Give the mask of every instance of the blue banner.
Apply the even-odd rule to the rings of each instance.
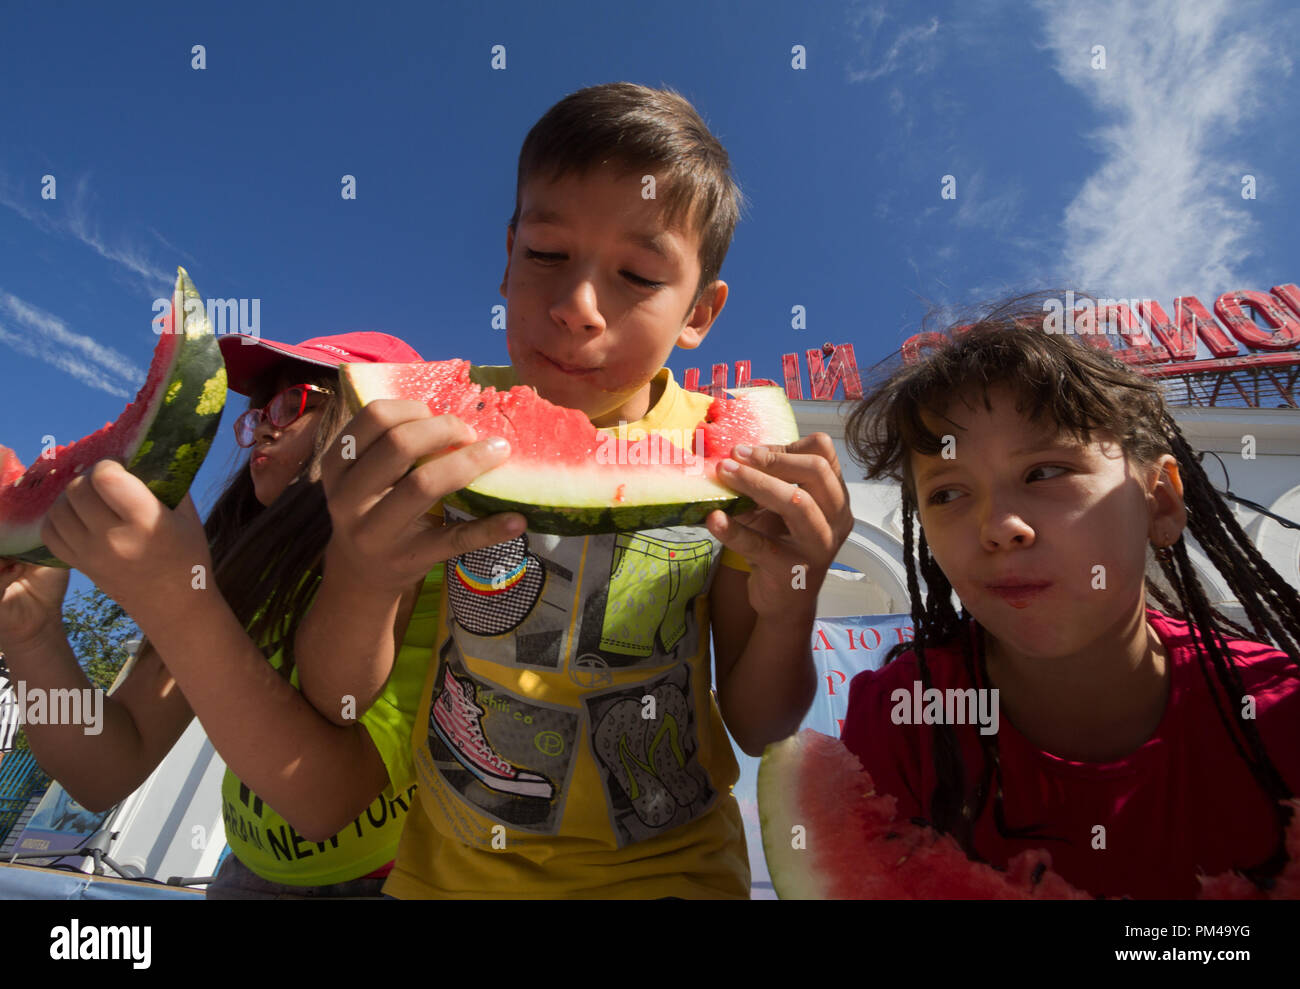
[[[910,614],[817,619],[812,638],[812,654],[818,671],[819,689],[812,705],[799,730],[812,729],[836,738],[840,737],[848,702],[849,683],[856,673],[881,667],[890,648],[914,637]],[[757,773],[760,760],[745,755],[733,742],[740,767],[740,776],[734,791],[742,812],[750,861],[752,896],[757,899],[775,899],[762,847],[756,792]]]

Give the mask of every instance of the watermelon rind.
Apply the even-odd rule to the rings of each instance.
[[[823,828],[842,827],[851,819],[835,822],[817,821],[800,803],[801,786],[816,732],[804,731],[767,747],[760,763],[757,779],[757,795],[763,848],[774,890],[781,899],[827,899],[831,897],[831,888],[823,869],[818,869],[818,856],[823,847]]]
[[[518,512],[527,518],[529,531],[566,536],[640,530],[701,523],[715,509],[731,514],[752,510],[755,502],[700,471],[687,470],[681,465],[620,466],[598,463],[594,452],[588,464],[558,462],[553,469],[512,459],[478,477],[470,485],[446,496],[445,503],[478,517],[504,512]],[[733,398],[744,402],[748,415],[761,426],[761,443],[783,445],[798,440],[798,425],[783,388],[755,387],[729,391]],[[398,395],[403,366],[378,364],[343,365],[341,371],[344,395],[354,412],[373,401]],[[426,398],[432,408],[439,399]],[[405,371],[414,379],[421,373]],[[605,430],[608,440],[616,431]]]
[[[219,428],[227,390],[225,365],[202,299],[184,267],[179,267],[170,312],[163,334],[182,337],[163,370],[160,383],[119,458],[170,509],[181,502],[207,454]],[[0,556],[45,566],[67,567],[39,542],[44,515],[21,525],[0,523]],[[81,463],[75,455],[76,443],[58,449],[58,466],[67,466],[67,476],[86,472],[94,463]],[[145,384],[129,409],[143,399]],[[155,360],[161,359],[160,352],[165,340],[160,340]]]
[[[757,798],[764,851],[774,890],[782,899],[833,899],[1090,900],[1094,897],[1053,871],[1050,852],[1042,849],[1021,850],[1000,869],[971,859],[949,835],[941,835],[920,821],[899,821],[895,798],[878,791],[857,757],[839,740],[808,729],[766,748],[758,771]],[[1199,899],[1300,899],[1300,800],[1293,800],[1295,811],[1286,834],[1288,860],[1282,871],[1273,877],[1266,893],[1236,871],[1213,876],[1199,875]]]

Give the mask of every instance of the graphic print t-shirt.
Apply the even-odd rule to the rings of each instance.
[[[410,757],[410,741],[430,651],[437,634],[442,575],[440,568],[426,576],[389,678],[380,695],[360,719],[388,770],[389,786],[353,821],[326,842],[308,842],[228,768],[222,786],[222,807],[227,843],[241,862],[264,879],[288,885],[312,886],[333,884],[365,876],[395,859],[402,828],[413,802],[414,772]],[[278,652],[268,660],[278,669],[283,659]],[[291,683],[298,688],[297,670],[293,671]]]
[[[711,689],[708,590],[720,564],[747,569],[700,525],[569,537],[532,533],[447,562],[440,632],[413,739],[418,794],[385,893],[399,897],[748,897],[749,875],[741,817],[731,790],[739,772]],[[680,389],[664,368],[662,396],[646,418],[627,427],[633,440],[640,430],[673,429],[689,433],[703,418],[711,399]],[[501,388],[515,384],[509,368],[477,369],[474,380]],[[444,505],[449,523],[467,516]]]

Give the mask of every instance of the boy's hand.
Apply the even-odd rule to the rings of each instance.
[[[853,526],[849,495],[830,436],[819,431],[786,446],[736,447],[733,451],[735,469],[727,470],[727,460],[719,467],[718,478],[737,491],[750,497],[759,507],[756,511],[733,518],[720,511],[711,512],[706,521],[710,532],[726,546],[744,557],[752,568],[748,583],[748,599],[758,617],[811,620],[815,617],[817,595],[830,565]]]
[[[0,651],[16,652],[30,640],[49,632],[62,636],[62,604],[69,580],[69,570],[57,567],[44,567],[0,557]]]
[[[454,416],[434,417],[423,403],[404,400],[382,400],[371,403],[352,419],[323,461],[322,474],[334,531],[327,552],[326,572],[357,587],[401,594],[436,565],[469,551],[507,541],[523,531],[526,520],[516,513],[506,513],[444,528],[427,514],[433,505],[507,459],[510,450],[504,438],[477,440],[472,429]]]
[[[188,494],[174,510],[168,509],[140,480],[115,461],[107,460],[96,463],[90,472],[70,482],[48,513],[41,531],[42,541],[57,557],[82,572],[140,622],[150,614],[167,615],[190,590],[206,588],[213,579],[208,543],[193,503]]]

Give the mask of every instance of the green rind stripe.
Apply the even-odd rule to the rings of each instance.
[[[660,504],[633,504],[618,506],[571,508],[538,505],[490,496],[466,488],[446,497],[447,503],[477,517],[504,512],[517,512],[527,517],[529,530],[537,533],[570,536],[700,524],[715,509],[729,514],[743,513],[756,507],[752,500],[744,496],[703,502]]]
[[[176,325],[185,330],[183,341],[169,377],[156,396],[160,407],[126,468],[143,481],[162,502],[172,509],[182,500],[209,451],[221,421],[226,396],[226,372],[218,341],[206,319],[195,321],[194,327],[186,327],[183,307],[175,311]],[[12,558],[44,566],[67,567],[41,545]],[[180,268],[173,298],[202,299],[184,269]],[[164,400],[170,393],[172,401]]]

